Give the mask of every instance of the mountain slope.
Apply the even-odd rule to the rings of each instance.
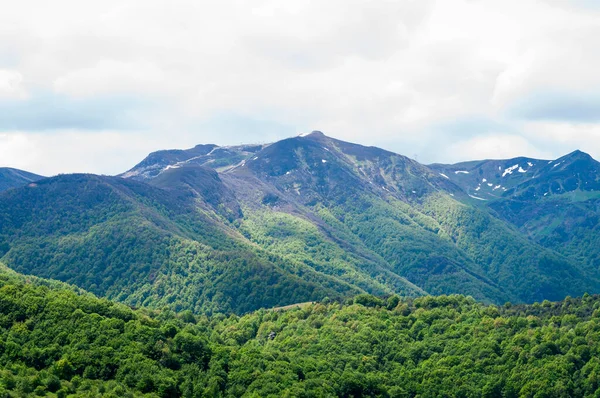
[[[31,173],[21,170],[10,168],[0,168],[0,192],[13,188],[20,187],[39,180],[45,177]]]
[[[552,161],[520,157],[506,160],[490,160],[466,162],[452,165],[432,164],[431,168],[446,176],[470,195],[487,200],[509,197],[518,200],[530,200],[537,199],[554,194],[562,194],[575,191],[592,192],[600,192],[600,163],[596,161],[589,155],[580,151],[576,151]]]
[[[260,147],[233,166],[219,169],[219,178],[240,206],[241,213],[234,210],[228,214],[243,214],[232,223],[245,237],[263,249],[283,256],[290,262],[307,266],[368,290],[402,293],[411,282],[424,291],[437,294],[464,293],[481,300],[494,302],[554,299],[600,289],[598,274],[578,258],[531,240],[514,227],[497,220],[498,215],[483,203],[527,191],[523,185],[533,177],[542,176],[548,162],[525,158],[500,161],[471,162],[457,165],[439,165],[425,166],[411,159],[379,148],[362,146],[330,138],[318,131],[308,135],[295,137]],[[171,177],[177,171],[187,174],[189,165],[179,157],[170,163],[163,154],[152,164],[152,155],[145,160],[145,167],[161,170],[157,177],[146,175],[147,181],[168,190],[182,184]],[[218,204],[224,209],[236,202],[231,200],[226,204]],[[215,180],[216,175],[202,180]]]
[[[204,166],[216,169],[225,169],[230,168],[244,161],[263,148],[263,145],[244,145],[238,146],[222,147],[212,144],[198,145],[193,148],[185,150],[164,150],[151,153],[151,154],[131,169],[121,175],[123,177],[143,181],[159,176],[163,172],[170,169],[177,168],[187,165],[197,165]]]
[[[230,185],[248,208],[260,212],[287,213],[302,217],[317,226],[323,233],[347,242],[345,246],[383,260],[383,268],[369,270],[371,277],[382,278],[389,274],[406,278],[428,292],[449,293],[461,286],[461,291],[483,300],[504,301],[512,298],[484,277],[464,267],[477,267],[434,231],[435,227],[419,225],[413,218],[425,224],[432,221],[396,199],[393,205],[381,197],[395,192],[398,198],[415,200],[420,196],[446,188],[458,192],[458,188],[414,161],[376,148],[370,148],[361,152],[362,147],[330,139],[321,133],[314,133],[308,136],[291,138],[270,145],[244,164],[223,174],[224,181]]]
[[[430,293],[466,293],[483,300],[500,301],[506,300],[529,301],[547,298],[559,298],[567,294],[581,294],[587,290],[596,291],[600,286],[597,277],[585,271],[577,261],[569,259],[526,239],[517,231],[499,222],[485,212],[471,206],[466,207],[459,201],[468,202],[470,198],[459,186],[441,174],[405,157],[376,148],[370,148],[329,138],[318,131],[307,136],[290,138],[270,145],[242,165],[224,172],[224,179],[249,208],[302,215],[327,233],[354,236],[364,248],[386,261],[388,270],[409,280]],[[481,235],[481,228],[486,230],[486,236]],[[490,246],[501,248],[490,250]]]
[[[597,275],[600,270],[600,242],[597,238],[600,231],[600,163],[581,151],[576,151],[552,161],[521,158],[506,160],[474,162],[454,165],[432,165],[438,170],[462,170],[469,171],[470,175],[486,176],[491,186],[502,185],[508,189],[491,193],[482,189],[473,195],[487,198],[483,208],[495,216],[517,227],[527,238],[573,259],[584,265]],[[450,177],[465,189],[473,192],[474,183],[466,173]],[[504,172],[490,173],[490,169],[507,167]],[[523,164],[533,165],[522,171]]]
[[[135,305],[169,306],[175,309],[191,309],[198,312],[246,312],[254,309],[355,293],[360,290],[321,273],[305,268],[298,277],[299,271],[279,257],[255,248],[238,233],[215,219],[217,215],[208,213],[209,204],[198,205],[198,199],[190,200],[175,193],[119,178],[88,175],[65,175],[40,181],[35,185],[0,193],[0,245],[4,262],[16,271],[60,280],[75,284],[97,294]]]
[[[319,228],[304,218],[308,213],[297,212],[292,214],[274,212],[273,208],[280,206],[279,197],[274,194],[264,193],[263,189],[269,189],[257,180],[243,180],[241,185],[227,188],[215,171],[196,165],[187,165],[182,167],[166,170],[157,177],[148,181],[149,184],[159,186],[167,190],[180,193],[185,192],[194,196],[201,194],[221,216],[232,222],[246,238],[270,253],[281,256],[300,270],[307,268],[336,278],[370,292],[381,294],[398,293],[411,296],[425,293],[403,278],[387,270],[383,260],[366,249],[353,247],[344,239],[337,239],[331,234]],[[249,206],[248,196],[254,196],[259,206]],[[244,211],[237,202],[237,196],[243,197]],[[221,176],[231,183],[228,174]],[[259,189],[251,194],[248,189],[255,189]],[[232,220],[231,215],[239,217]]]

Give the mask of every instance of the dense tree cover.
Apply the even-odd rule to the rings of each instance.
[[[489,205],[501,218],[515,226],[541,244],[571,258],[575,258],[593,271],[598,271],[600,267],[600,200],[597,192],[576,191],[558,195],[553,195],[542,200],[532,201],[499,200]]]
[[[163,322],[105,299],[101,300],[85,293],[79,294],[63,287],[47,287],[35,280],[26,281],[16,276],[1,274],[0,282],[0,396],[52,396],[65,397],[72,394],[79,396],[130,396],[151,393],[166,397],[178,396],[182,379],[178,376],[191,369],[198,372],[206,367],[210,352],[205,338],[195,330],[182,328],[173,323]]]
[[[0,255],[6,264],[20,272],[72,283],[96,294],[137,306],[170,307],[175,310],[189,309],[195,312],[246,312],[260,308],[355,294],[363,290],[305,266],[301,270],[278,255],[269,253],[246,241],[233,227],[216,220],[217,216],[201,199],[152,187],[142,183],[115,178],[86,175],[66,175],[38,182],[36,186],[0,193]]]
[[[559,300],[568,295],[581,295],[586,291],[596,292],[600,290],[600,283],[597,272],[590,272],[577,261],[577,257],[568,258],[552,250],[542,248],[530,240],[525,239],[514,230],[487,213],[459,203],[444,195],[433,195],[428,197],[422,210],[438,221],[441,229],[450,236],[457,246],[461,249],[483,269],[482,274],[520,300],[526,302],[540,301],[544,299]]]
[[[386,201],[370,196],[361,196],[329,210],[338,220],[342,220],[347,228],[355,234],[370,249],[385,259],[391,269],[431,294],[448,294],[460,292],[471,295],[479,300],[498,303],[515,299],[511,294],[488,278],[482,268],[469,256],[454,245],[438,224],[435,219],[426,216],[400,201],[390,199]]]
[[[374,294],[390,294],[394,293],[413,296],[424,294],[422,290],[389,269],[389,265],[382,259],[372,255],[368,250],[359,240],[352,245],[344,244],[342,240],[329,239],[318,226],[301,217],[286,213],[274,211],[254,211],[247,209],[239,230],[251,240],[272,253],[280,255],[288,261],[305,265],[317,271],[332,275],[341,280],[358,287],[367,292]],[[377,274],[377,278],[372,277]]]
[[[0,276],[0,395],[9,397],[28,396],[111,396],[200,397],[205,396],[244,397],[439,397],[572,397],[597,396],[600,386],[600,295],[528,305],[485,306],[466,296],[429,296],[413,299],[360,295],[344,303],[325,301],[289,309],[261,310],[241,317],[233,315],[194,316],[189,310],[177,314],[170,310],[135,310],[60,284],[11,274],[4,271]]]

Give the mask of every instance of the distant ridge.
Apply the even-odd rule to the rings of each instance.
[[[37,181],[45,177],[25,171],[12,168],[4,167],[0,169],[0,192],[8,189],[15,188],[25,185],[32,182]]]

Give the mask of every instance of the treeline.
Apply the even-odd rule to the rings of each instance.
[[[287,310],[260,310],[241,317],[233,315],[197,316],[188,311],[177,313],[170,310],[138,310],[59,285],[3,273],[0,277],[0,397],[34,396],[183,397],[492,397],[583,397],[600,395],[600,295],[527,305],[486,306],[469,297],[446,296],[405,299],[395,296],[383,298],[363,294],[343,303],[326,300]]]

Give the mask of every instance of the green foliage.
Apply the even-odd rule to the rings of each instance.
[[[390,198],[386,201],[370,195],[361,194],[356,197],[348,198],[343,204],[332,208],[331,213],[339,220],[343,220],[344,227],[360,239],[363,244],[386,261],[390,270],[397,275],[401,275],[430,294],[448,294],[457,293],[468,294],[487,302],[503,302],[514,297],[487,277],[484,271],[473,258],[457,247],[439,223],[432,217],[400,201]],[[480,242],[482,246],[486,243]]]
[[[522,302],[540,301],[544,299],[559,300],[570,294],[581,295],[586,291],[599,291],[600,283],[595,272],[587,272],[573,257],[567,258],[551,250],[543,248],[518,234],[514,229],[507,226],[497,219],[482,211],[477,210],[453,200],[444,195],[430,196],[423,207],[425,212],[438,220],[442,228],[452,239],[481,269],[479,273],[486,277]]]
[[[10,397],[28,396],[191,397],[215,396],[232,397],[328,396],[349,397],[525,396],[572,397],[593,396],[600,386],[600,296],[586,295],[582,299],[568,298],[561,302],[546,302],[527,305],[485,306],[466,296],[428,296],[410,299],[391,296],[385,299],[365,294],[357,296],[349,306],[334,302],[310,304],[279,310],[262,310],[243,316],[195,317],[188,312],[177,314],[169,310],[136,310],[57,284],[49,286],[42,281],[4,272],[0,276],[0,395]]]
[[[251,240],[272,253],[279,255],[297,265],[304,273],[306,269],[312,269],[331,276],[343,283],[358,287],[353,293],[364,291],[374,294],[386,294],[395,293],[412,296],[423,294],[421,290],[400,276],[390,271],[385,261],[376,258],[365,247],[361,247],[360,243],[355,245],[340,244],[341,240],[332,239],[327,236],[330,231],[325,232],[316,225],[305,219],[289,214],[272,210],[258,212],[247,209],[239,230]]]
[[[217,215],[199,200],[132,181],[115,178],[84,175],[67,175],[41,181],[37,186],[8,191],[0,195],[0,254],[4,254],[3,261],[18,272],[56,279],[79,286],[93,293],[134,306],[167,307],[177,311],[188,310],[198,313],[227,312],[243,313],[257,309],[354,294],[359,290],[343,282],[306,267],[301,272],[278,254],[269,253],[247,242],[234,230],[216,221]]]

